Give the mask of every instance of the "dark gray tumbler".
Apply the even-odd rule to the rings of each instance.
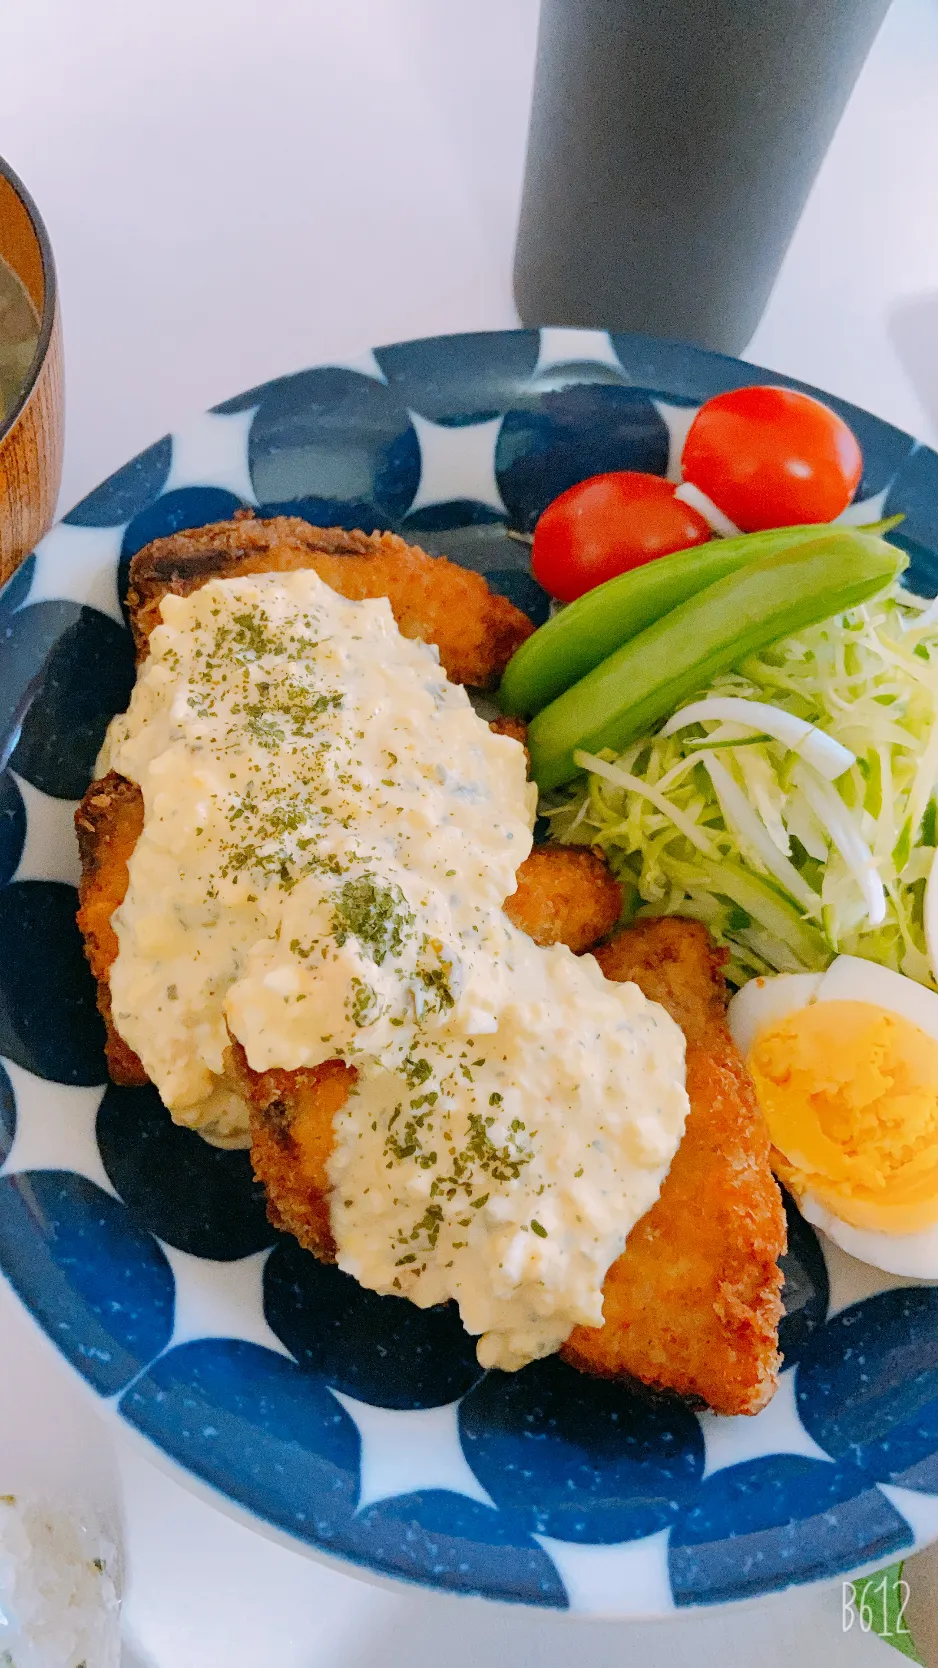
[[[686,340],[738,354],[757,325],[808,192],[890,0],[542,0],[532,115],[515,269],[515,299],[524,324],[615,328]]]

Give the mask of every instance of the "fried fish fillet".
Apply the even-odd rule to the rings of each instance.
[[[777,1339],[782,1279],[777,1260],[786,1248],[786,1229],[780,1194],[769,1166],[769,1143],[745,1067],[727,1030],[721,958],[700,923],[665,917],[632,926],[595,954],[606,975],[618,982],[630,979],[668,1010],[685,1031],[690,1115],[657,1203],[633,1229],[604,1283],[604,1326],[576,1328],[561,1353],[573,1365],[590,1374],[639,1382],[725,1414],[754,1414],[767,1404],[776,1387],[779,1362]],[[335,1256],[327,1203],[332,1119],[355,1081],[355,1070],[333,1061],[309,1071],[252,1073],[238,1044],[232,1050],[232,1070],[251,1109],[252,1163],[267,1192],[272,1221],[326,1261]],[[543,848],[543,873],[566,854],[557,848]],[[575,928],[582,916],[582,904],[574,912]]]
[[[584,1371],[611,1377],[628,1376],[654,1387],[673,1390],[726,1414],[759,1412],[775,1391],[780,1358],[777,1343],[782,1277],[776,1261],[786,1248],[785,1219],[779,1190],[770,1169],[768,1138],[747,1071],[727,1029],[721,958],[701,923],[668,917],[636,923],[594,953],[605,975],[615,981],[635,981],[647,997],[662,1004],[685,1032],[689,1115],[684,1136],[655,1205],[635,1227],[605,1281],[603,1328],[576,1327],[561,1354]]]
[[[147,1084],[147,1075],[137,1054],[124,1042],[113,1023],[109,975],[120,946],[111,919],[125,897],[129,880],[128,864],[144,824],[144,801],[138,785],[111,771],[106,776],[92,783],[76,811],[75,822],[81,866],[77,920],[84,942],[85,954],[96,982],[97,1005],[106,1028],[106,1053],[109,1075],[116,1084],[131,1086]]]
[[[317,528],[297,517],[255,518],[250,511],[241,511],[231,520],[157,539],[139,551],[131,561],[127,602],[139,662],[146,657],[150,632],[159,623],[161,601],[166,594],[187,595],[211,579],[312,568],[328,586],[350,600],[388,597],[401,635],[437,646],[444,671],[451,681],[483,689],[496,688],[510,657],[534,629],[528,617],[505,598],[491,591],[481,575],[450,562],[445,556],[433,557],[393,534]]]
[[[576,1329],[565,1351],[584,1370],[675,1390],[724,1412],[756,1412],[775,1387],[779,1276],[774,1259],[785,1246],[779,1194],[768,1169],[766,1141],[747,1078],[723,1024],[723,983],[706,934],[693,923],[661,921],[628,930],[597,956],[609,978],[634,978],[651,998],[662,1001],[686,1031],[692,1110],[685,1136],[656,1206],[636,1228],[606,1281],[604,1327]],[[392,536],[314,529],[292,517],[260,522],[243,511],[235,521],[156,541],[133,558],[128,599],[139,659],[143,659],[165,593],[187,594],[212,577],[310,566],[348,598],[388,595],[402,634],[437,643],[449,678],[482,686],[496,683],[510,655],[531,629],[524,616],[488,591],[480,577],[407,546]],[[232,1043],[228,1069],[250,1105],[253,1165],[267,1189],[270,1219],[324,1259],[336,1256],[330,1227],[328,1168],[334,1118],[355,1080],[354,1069],[332,1060],[313,1070],[252,1072],[238,1043]],[[111,918],[127,892],[129,859],[143,825],[142,797],[137,786],[113,773],[91,786],[75,816],[82,862],[79,919],[107,1030],[108,1066],[116,1083],[146,1083],[142,1063],[116,1032],[110,1010],[109,969],[119,949]],[[601,857],[585,850],[537,848],[519,870],[519,888],[506,904],[512,920],[539,943],[563,942],[580,952],[610,931],[619,915],[621,893]],[[524,743],[524,728],[503,720],[492,726]],[[688,1221],[695,1221],[696,1241],[689,1247]]]
[[[188,595],[211,579],[313,568],[330,587],[351,600],[388,596],[401,634],[436,645],[449,680],[482,688],[496,686],[510,657],[534,629],[526,616],[506,599],[490,591],[483,577],[439,557],[432,557],[394,535],[318,528],[295,516],[259,520],[250,511],[238,511],[233,519],[152,541],[131,558],[127,603],[139,664],[146,658],[151,630],[160,622],[160,607],[165,594]],[[123,1085],[141,1085],[148,1080],[138,1056],[122,1041],[113,1024],[108,975],[119,946],[110,920],[128,889],[127,864],[142,827],[143,809],[139,788],[112,772],[90,786],[75,816],[82,868],[78,921],[97,988],[98,1007],[107,1028],[106,1052],[111,1079]],[[525,729],[517,720],[498,720],[493,727],[524,742]]]
[[[314,1068],[274,1069],[258,1073],[250,1069],[241,1045],[234,1041],[225,1059],[227,1078],[237,1086],[250,1109],[252,1168],[265,1188],[268,1218],[274,1227],[291,1234],[322,1261],[335,1262],[336,1250],[330,1219],[328,1163],[333,1147],[333,1119],[343,1106],[357,1079],[357,1071],[340,1060],[330,1060]]]
[[[622,906],[622,889],[601,855],[585,847],[536,846],[517,872],[517,890],[504,901],[504,910],[509,919],[538,945],[565,944],[578,955],[595,945],[611,931],[619,919]]]

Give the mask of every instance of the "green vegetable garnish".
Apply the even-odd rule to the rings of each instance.
[[[861,603],[886,588],[907,566],[905,553],[875,536],[838,528],[770,550],[679,604],[629,641],[535,716],[527,732],[533,776],[542,791],[560,786],[578,774],[573,755],[577,748],[593,753],[605,748],[620,749],[666,716],[711,679],[769,643]]]
[[[541,803],[557,841],[601,847],[624,888],[627,916],[673,914],[700,919],[731,955],[726,972],[735,986],[761,974],[824,970],[836,954],[861,955],[930,986],[934,981],[924,936],[924,892],[935,854],[936,613],[899,585],[885,595],[772,643],[693,693],[692,700],[729,697],[766,703],[815,726],[854,754],[854,763],[824,789],[833,799],[823,820],[805,794],[805,762],[776,737],[752,735],[744,745],[718,750],[731,725],[715,719],[667,735],[649,730],[614,757],[609,750],[580,778]],[[875,924],[865,901],[864,874],[832,838],[836,812],[868,850],[885,895],[885,915]],[[762,828],[760,842],[738,821],[707,760],[729,772]],[[793,868],[793,886],[783,885],[781,863]]]
[[[596,587],[559,612],[525,641],[509,662],[498,695],[503,712],[530,717],[594,669],[616,649],[691,596],[767,554],[816,539],[824,529],[812,524],[765,531],[720,540],[652,560]],[[884,534],[904,519],[901,514],[857,530]]]
[[[517,651],[507,666],[498,695],[504,712],[530,717],[589,673],[619,647],[688,598],[767,553],[819,537],[819,526],[810,525],[723,539],[654,559],[593,588],[541,626]]]

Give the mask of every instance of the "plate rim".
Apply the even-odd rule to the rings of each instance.
[[[460,1592],[426,1579],[388,1573],[290,1534],[187,1468],[154,1440],[121,1416],[118,1403],[130,1386],[125,1385],[116,1396],[103,1398],[78,1369],[63,1356],[11,1284],[15,1298],[60,1364],[77,1379],[104,1419],[118,1418],[116,1429],[165,1474],[212,1507],[269,1540],[351,1578],[392,1592],[409,1588],[450,1603],[469,1600],[547,1615],[569,1623],[599,1621],[624,1623],[689,1619],[731,1607],[736,1611],[790,1600],[802,1588],[833,1588],[884,1567],[882,1559],[763,1593],[642,1611],[586,1610],[534,1604],[482,1592]],[[615,353],[619,342],[629,342],[655,359],[662,349],[691,361],[697,367],[732,368],[735,373],[728,386],[747,386],[747,379],[738,377],[741,369],[777,386],[791,388],[836,404],[846,413],[854,412],[887,433],[909,444],[903,462],[920,449],[936,458],[936,448],[875,413],[822,388],[740,357],[723,354],[685,342],[635,333],[563,327],[573,347],[577,337],[595,338],[606,333]],[[361,359],[400,348],[450,347],[484,338],[494,343],[531,336],[555,327],[540,326],[438,333],[381,344],[362,350]],[[201,416],[220,413],[220,407],[263,393],[274,384],[311,371],[335,368],[355,370],[352,354],[283,371],[200,412],[188,412],[169,434],[181,433]],[[93,493],[97,493],[165,437],[135,453],[57,517],[50,532],[61,526]],[[597,359],[551,361],[540,374],[533,367],[530,380],[571,365],[601,364]],[[23,573],[21,565],[0,589],[0,599]],[[625,385],[646,388],[623,365]],[[897,1556],[910,1556],[921,1547],[914,1530],[913,1545]],[[28,605],[33,578],[15,612]],[[692,405],[700,395],[674,395]],[[659,387],[648,391],[667,398],[667,389]],[[66,566],[64,554],[55,561]]]

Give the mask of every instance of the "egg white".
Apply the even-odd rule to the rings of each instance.
[[[839,1219],[812,1194],[806,1193],[798,1203],[802,1216],[848,1254],[887,1273],[931,1280],[939,1278],[939,1234],[935,1227],[906,1235],[891,1235],[870,1230],[862,1230]]]
[[[817,1001],[862,1001],[897,1014],[936,1040],[939,1035],[939,997],[915,981],[872,962],[850,956],[840,956],[824,974],[786,974],[752,980],[733,997],[728,1008],[728,1022],[735,1042],[746,1060],[759,1034],[793,1013]],[[856,1228],[837,1217],[810,1192],[797,1201],[803,1216],[849,1255],[892,1274],[935,1280],[939,1274],[939,1238],[936,1227],[903,1236]],[[929,885],[938,886],[935,863]],[[931,908],[927,897],[927,919]]]
[[[758,1034],[815,1001],[825,974],[781,974],[771,977],[756,977],[741,988],[730,1001],[727,1014],[730,1030],[740,1053],[747,1059]]]
[[[896,1014],[922,1030],[935,1042],[939,1036],[939,1001],[936,994],[916,981],[873,962],[852,956],[844,955],[837,958],[822,976],[815,1000],[866,1002]]]

